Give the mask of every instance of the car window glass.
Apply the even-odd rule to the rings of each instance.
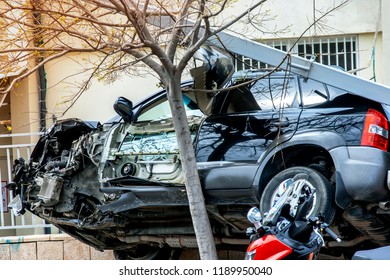
[[[297,87],[296,80],[292,78],[285,78],[273,77],[271,78],[267,78],[261,79],[254,83],[252,87],[251,86],[251,91],[258,104],[262,110],[283,108],[290,107],[294,107],[298,92]]]
[[[302,94],[303,106],[305,107],[307,106],[319,104],[325,102],[329,99],[327,91],[325,87],[322,83],[309,79],[305,79],[301,78],[300,83]]]
[[[173,118],[172,117],[169,103],[166,97],[164,97],[155,102],[148,106],[143,109],[142,110],[137,119],[137,122],[154,121]],[[202,115],[197,105],[193,100],[193,98],[189,95],[183,95],[183,102],[188,116],[189,115],[195,115],[199,116]]]
[[[171,115],[169,104],[166,98],[162,98],[150,105],[143,109],[139,116],[138,115],[137,121],[140,122],[147,121],[156,120],[160,118],[165,118]]]

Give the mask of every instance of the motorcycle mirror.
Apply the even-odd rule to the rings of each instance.
[[[257,223],[261,222],[261,214],[260,210],[256,207],[252,207],[248,212],[247,214],[247,218],[250,222],[254,224]]]

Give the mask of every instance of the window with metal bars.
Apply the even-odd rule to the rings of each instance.
[[[358,67],[358,49],[356,36],[344,36],[346,37],[316,38],[310,39],[304,38],[300,40],[295,44],[296,40],[275,40],[266,42],[267,45],[271,46],[284,51],[287,51],[291,49],[291,53],[303,57],[310,59],[313,55],[315,57],[315,61],[327,65],[334,65],[339,66],[347,71],[359,68]],[[268,68],[270,65],[240,55],[236,55],[235,67],[237,71],[241,70],[252,69]]]

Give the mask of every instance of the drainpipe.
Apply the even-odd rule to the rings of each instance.
[[[39,102],[40,122],[40,130],[41,132],[46,131],[46,114],[47,110],[46,103],[47,85],[46,74],[44,66],[40,66],[38,70],[39,91]]]
[[[47,82],[46,78],[46,74],[45,70],[44,65],[43,65],[39,67],[38,72],[38,83],[39,89],[38,87],[39,95],[39,104],[40,124],[40,131],[42,132],[46,131],[46,114],[47,110],[46,105]],[[51,234],[51,228],[45,227],[44,228],[44,234]],[[46,220],[44,224],[47,224]]]
[[[38,70],[38,87],[39,101],[40,127],[40,131],[46,131],[46,110],[47,112],[46,103],[46,99],[47,87],[46,74],[45,69],[43,64]],[[41,33],[42,29],[42,16],[41,12],[37,9],[35,9],[35,5],[39,5],[40,0],[35,0],[31,2],[33,11],[32,12],[33,19],[33,23],[35,27],[33,32],[34,34],[34,45],[37,47],[43,46],[44,40]],[[38,56],[35,63],[39,63],[43,61],[43,53],[40,53],[39,58]]]
[[[46,112],[47,110],[46,105],[46,101],[47,85],[46,74],[45,69],[43,65],[38,68],[38,84],[39,104],[40,126],[40,132],[46,131]],[[44,41],[41,34],[40,34],[42,22],[42,16],[39,10],[34,10],[34,4],[39,4],[40,0],[36,0],[31,2],[33,10],[32,14],[33,18],[33,22],[35,26],[34,35],[34,43],[36,47],[42,46]],[[44,234],[51,234],[51,228],[44,227]],[[43,61],[43,54],[36,58],[36,63],[39,63]],[[48,223],[45,221],[46,225]]]

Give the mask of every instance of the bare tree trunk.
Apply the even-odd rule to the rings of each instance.
[[[201,260],[214,260],[218,259],[213,235],[205,206],[205,202],[199,178],[193,144],[185,110],[182,98],[181,81],[181,77],[177,75],[169,78],[168,95],[168,99],[170,103],[175,130],[182,161],[182,165],[186,180],[185,182],[189,205],[198,246]]]

